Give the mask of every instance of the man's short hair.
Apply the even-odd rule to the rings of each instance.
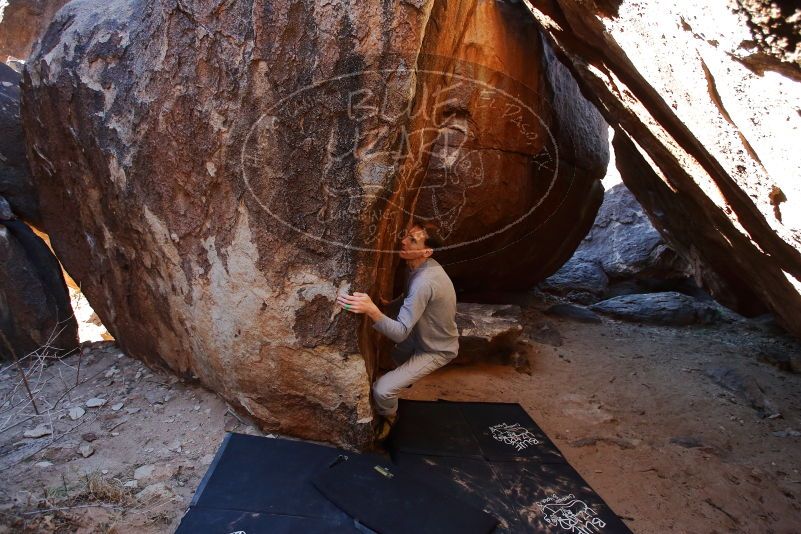
[[[427,221],[414,217],[412,225],[414,227],[418,227],[424,230],[426,236],[424,244],[427,248],[432,248],[434,251],[445,246],[439,232],[439,228],[433,221]]]

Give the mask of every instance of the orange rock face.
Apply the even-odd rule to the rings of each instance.
[[[459,290],[502,289],[526,289],[551,274],[568,259],[590,227],[602,199],[601,179],[608,164],[607,125],[591,104],[582,97],[573,78],[555,58],[522,6],[493,2],[436,2],[429,20],[418,63],[417,90],[409,124],[409,156],[403,160],[390,203],[400,209],[388,221],[383,237],[392,240],[412,215],[438,225],[446,246],[437,255]],[[390,260],[384,257],[383,272],[391,271]],[[392,249],[393,243],[384,240],[383,247]]]
[[[35,43],[42,35],[56,13],[68,0],[9,0],[0,11],[0,61],[5,62],[11,59],[27,59],[31,52]]]

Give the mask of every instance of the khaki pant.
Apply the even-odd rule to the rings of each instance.
[[[379,378],[373,385],[373,396],[379,415],[390,416],[396,414],[398,407],[398,396],[400,391],[449,362],[452,359],[439,353],[412,352],[408,343],[401,343],[393,349],[392,357],[398,367]]]

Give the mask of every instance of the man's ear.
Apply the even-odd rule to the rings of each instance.
[[[431,248],[426,248],[424,251],[424,257],[429,258],[427,257],[431,257],[433,253],[433,249]]]

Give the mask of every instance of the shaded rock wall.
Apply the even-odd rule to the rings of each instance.
[[[6,201],[0,195],[0,331],[4,337],[0,341],[0,359],[10,360],[14,357],[21,358],[40,349],[49,356],[61,356],[78,348],[78,327],[72,311],[66,285],[62,276],[60,265],[46,244],[25,224],[14,217]]]
[[[0,63],[0,193],[8,202],[16,215],[37,226],[41,225],[38,207],[38,200],[28,164],[20,114],[20,90],[19,86],[21,75],[7,65]]]
[[[692,280],[693,271],[691,265],[666,244],[659,232],[654,228],[642,207],[622,182],[605,191],[604,200],[591,229],[570,259],[553,275],[540,284],[541,289],[585,304],[626,293],[642,293],[673,290],[699,294],[704,293]]]
[[[45,347],[49,356],[58,356],[74,350],[78,344],[77,327],[59,262],[53,255],[45,241],[17,217],[36,225],[41,224],[36,193],[28,165],[20,114],[20,74],[4,63],[0,63],[0,330],[5,338],[0,341],[0,357],[12,359],[12,351],[18,358]]]
[[[787,329],[801,336],[801,193],[797,179],[801,156],[795,145],[801,126],[799,72],[797,39],[779,41],[764,36],[777,35],[776,20],[753,15],[764,2],[726,2],[717,4],[681,5],[651,1],[577,2],[557,0],[527,4],[533,15],[615,131],[616,160],[624,181],[670,244],[697,266],[698,276],[721,302],[745,314],[759,313],[762,303],[774,311]],[[754,68],[754,54],[766,54],[772,60]],[[797,10],[789,2],[779,2],[783,9]]]
[[[0,9],[0,62],[5,62],[12,58],[25,60],[31,52],[36,41],[42,35],[55,14],[68,0],[8,0],[7,5]]]

